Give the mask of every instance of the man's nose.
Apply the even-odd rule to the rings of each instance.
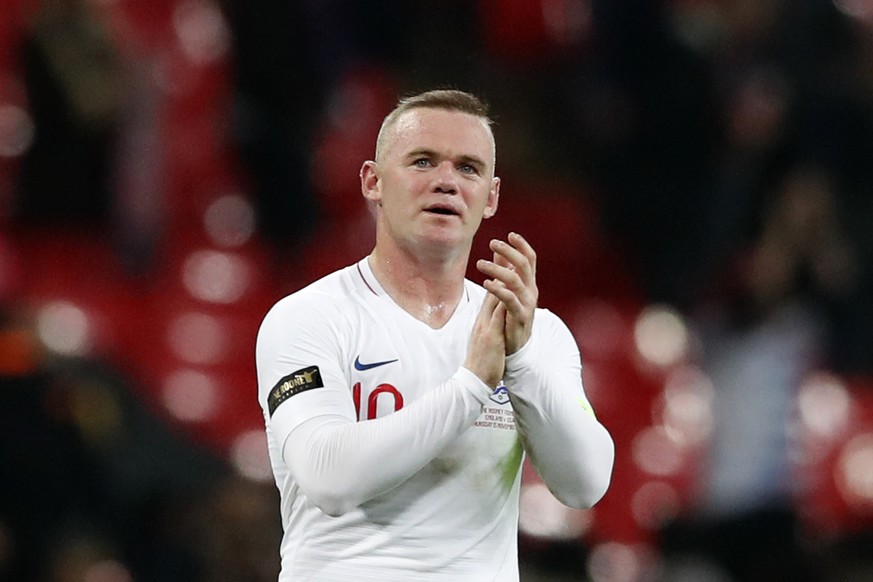
[[[436,178],[434,189],[439,192],[455,194],[458,190],[458,183],[456,171],[453,163],[449,161],[444,161],[437,167]]]

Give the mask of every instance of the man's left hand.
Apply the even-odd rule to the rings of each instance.
[[[506,307],[505,341],[507,355],[512,354],[521,349],[530,338],[538,299],[538,291],[536,283],[536,253],[529,243],[518,233],[510,233],[505,241],[495,239],[491,241],[489,247],[494,253],[493,262],[481,258],[477,263],[477,269],[490,278],[484,281],[484,287],[498,298]]]

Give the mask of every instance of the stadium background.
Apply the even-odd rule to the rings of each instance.
[[[616,439],[618,454],[611,491],[591,512],[559,507],[529,469],[525,472],[521,526],[522,580],[871,580],[873,567],[867,554],[873,523],[873,5],[867,0],[506,0],[243,2],[207,0],[5,0],[0,28],[0,580],[106,581],[274,580],[280,528],[255,395],[252,347],[258,322],[273,301],[370,250],[373,224],[358,192],[357,169],[370,156],[378,125],[398,94],[444,85],[485,95],[494,113],[503,195],[499,215],[484,224],[481,241],[514,228],[530,238],[539,252],[542,304],[560,314],[579,337],[590,400]],[[713,504],[712,467],[739,474],[758,456],[788,479],[763,479],[762,496]],[[723,446],[737,454],[712,459]]]

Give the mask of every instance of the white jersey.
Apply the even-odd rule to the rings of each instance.
[[[509,357],[505,384],[492,391],[463,367],[472,327],[486,292],[482,287],[465,280],[463,296],[450,320],[440,329],[431,328],[396,305],[374,277],[366,258],[279,301],[266,316],[257,340],[259,399],[264,412],[271,464],[280,494],[283,530],[281,581],[404,580],[441,581],[518,580],[517,535],[519,489],[524,450],[537,454],[527,441],[543,441],[540,430],[551,430],[539,410],[529,413],[517,431],[513,405],[538,409],[551,405],[513,394],[515,379],[527,377],[526,383],[549,384],[540,371],[521,370],[514,379]],[[591,415],[577,413],[588,406],[582,388],[578,349],[565,325],[552,313],[537,309],[532,341],[544,368],[560,375],[568,400],[552,399],[555,408],[574,408],[568,425],[589,424],[606,433]],[[347,432],[340,446],[348,456],[330,479],[346,483],[321,483],[299,461],[302,455],[322,455],[307,430],[322,419],[336,419]],[[353,491],[358,483],[365,493],[350,506],[329,516],[300,483]],[[565,477],[568,453],[565,449],[556,463],[546,458],[559,484]],[[601,465],[591,453],[581,450],[570,463]],[[394,475],[399,470],[397,483],[379,483],[380,472]],[[336,456],[330,451],[311,464],[327,463]],[[541,442],[541,448],[561,449],[561,443]],[[373,431],[394,420],[388,434]],[[612,463],[610,448],[607,474]]]

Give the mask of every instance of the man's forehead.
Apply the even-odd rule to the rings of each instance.
[[[398,117],[390,130],[389,141],[389,150],[395,145],[401,145],[401,149],[412,149],[433,144],[428,144],[424,142],[444,140],[450,138],[454,141],[458,137],[457,132],[461,132],[464,139],[463,147],[476,149],[476,154],[493,157],[494,141],[490,127],[485,119],[464,112],[429,108],[416,108],[405,112]],[[452,144],[458,146],[462,144]]]

